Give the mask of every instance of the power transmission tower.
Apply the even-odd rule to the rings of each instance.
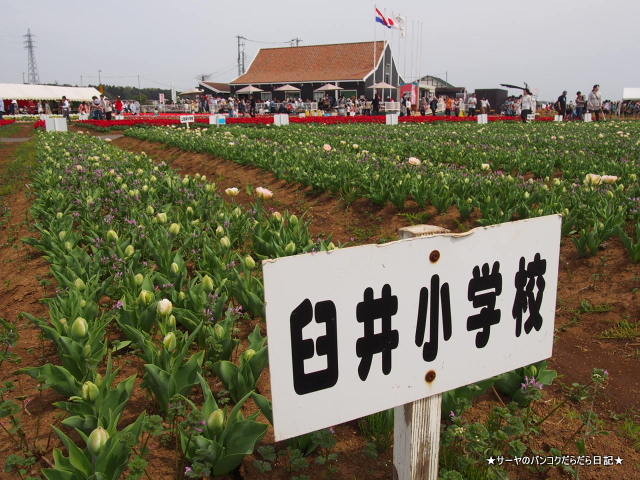
[[[293,47],[295,42],[295,46],[298,47],[299,45],[303,40],[297,37],[289,41],[291,47]]]
[[[238,76],[245,74],[245,47],[246,43],[244,42],[247,40],[244,36],[238,35],[236,36],[238,44],[237,43],[238,53],[237,61],[238,65]]]
[[[35,47],[35,43],[33,39],[34,35],[32,35],[29,27],[27,34],[23,36],[25,37],[24,45],[28,53],[28,83],[33,84],[39,84],[39,77],[35,55],[34,51]]]

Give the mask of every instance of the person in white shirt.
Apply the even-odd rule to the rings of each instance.
[[[0,100],[0,119],[1,121],[5,112],[4,105],[4,101],[1,97]]]
[[[602,100],[600,92],[600,88],[598,84],[596,84],[588,95],[587,106],[588,112],[595,116],[595,120],[599,122],[602,118]]]
[[[468,106],[469,116],[474,116],[476,115],[477,101],[475,94],[473,94],[469,97],[468,102]]]
[[[535,112],[535,108],[536,102],[531,93],[528,89],[525,89],[521,101],[521,118],[524,123],[528,122],[527,121],[527,116]]]
[[[66,97],[67,96],[63,96],[62,98],[61,105],[61,112],[63,116],[64,117],[68,120],[69,120],[70,110],[70,103]]]

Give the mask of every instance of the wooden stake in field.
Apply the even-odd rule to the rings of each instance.
[[[394,444],[393,457],[394,467],[393,476],[394,480],[438,480],[438,470],[441,409],[442,394],[437,394],[399,407],[394,408]],[[398,233],[401,239],[445,233],[450,230],[431,225],[417,225],[401,228]],[[437,374],[434,370],[430,370],[425,373],[425,382],[433,381]]]

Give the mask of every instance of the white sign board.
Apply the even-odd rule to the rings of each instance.
[[[592,122],[592,114],[590,113],[586,113],[584,114],[583,115],[583,121],[586,122]]]
[[[289,115],[287,114],[275,114],[273,118],[274,124],[274,125],[279,126],[284,126],[289,125]]]
[[[381,245],[370,245],[280,258],[263,262],[269,355],[275,436],[277,441],[348,421],[485,379],[550,357],[552,352],[560,240],[561,216],[554,215],[476,229],[464,234],[448,234],[408,239]]]
[[[45,130],[48,132],[66,132],[68,131],[66,118],[58,118],[46,117],[45,120]]]
[[[188,127],[189,122],[190,123],[194,123],[195,122],[195,118],[194,115],[180,115],[180,123],[184,124],[186,123]]]
[[[115,115],[115,120],[124,120],[124,115]]]
[[[386,125],[398,125],[398,114],[386,114]]]
[[[222,114],[214,114],[209,116],[209,124],[218,126],[227,124],[226,123],[226,116]]]
[[[477,115],[477,123],[480,124],[487,124],[488,122],[488,115],[486,114],[481,114]]]
[[[526,119],[528,122],[535,121],[536,115],[534,114],[527,114]]]
[[[555,115],[554,118],[554,122],[562,122],[563,120],[563,115]]]

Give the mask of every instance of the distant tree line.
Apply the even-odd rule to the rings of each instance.
[[[169,89],[147,88],[138,89],[137,87],[128,86],[104,85],[104,87],[106,96],[112,99],[119,96],[124,100],[137,100],[144,104],[149,102],[151,100],[159,100],[159,93],[164,93],[167,104],[171,101],[171,92]]]

